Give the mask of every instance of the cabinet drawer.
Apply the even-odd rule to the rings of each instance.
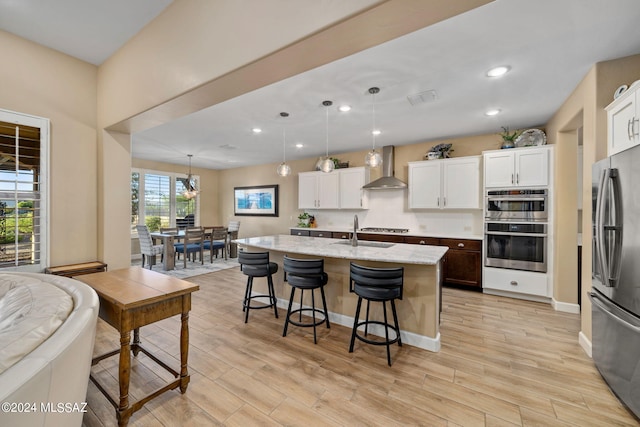
[[[484,288],[534,295],[548,297],[548,281],[547,274],[543,273],[530,272],[514,270],[485,267],[483,287]]]
[[[451,249],[464,250],[477,251],[481,251],[482,247],[482,242],[479,240],[452,239],[451,239],[440,239],[440,245],[449,247]]]
[[[416,244],[436,246],[440,246],[440,239],[436,238],[427,237],[411,236],[406,236],[405,239],[405,243],[412,244]]]
[[[309,236],[310,234],[310,230],[291,230],[290,234],[292,235],[305,236]]]
[[[358,233],[358,239],[368,241],[390,242],[397,243],[405,243],[405,237],[397,235],[378,234],[372,233]]]
[[[310,230],[309,231],[309,235],[312,237],[321,237],[330,238],[332,237],[332,233],[328,231]]]
[[[331,235],[332,238],[345,239],[349,239],[350,237],[350,233],[346,232],[332,232]]]

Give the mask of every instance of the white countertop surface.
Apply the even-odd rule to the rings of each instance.
[[[352,247],[349,240],[318,237],[287,235],[273,235],[247,238],[233,240],[234,243],[282,252],[355,260],[363,260],[407,264],[435,265],[444,255],[449,248],[442,246],[416,245],[399,243],[389,243],[365,241],[359,241],[359,246]],[[388,247],[380,247],[380,245],[388,245]]]
[[[442,233],[410,230],[405,233],[377,232],[369,231],[364,231],[359,228],[358,233],[389,235],[391,235],[425,237],[459,239],[479,240],[483,240],[483,235],[458,233]],[[315,228],[305,227],[290,227],[291,230],[304,230],[317,231],[338,232],[342,233],[347,232],[352,232],[352,229],[341,227],[319,227]]]

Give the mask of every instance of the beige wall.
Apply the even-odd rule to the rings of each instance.
[[[3,64],[0,68],[0,108],[51,119],[50,152],[50,216],[49,220],[50,244],[50,265],[59,265],[96,259],[98,255],[97,234],[97,214],[96,95],[97,67],[7,33],[0,30],[0,45],[2,50]]]
[[[574,230],[581,229],[583,238],[581,311],[582,331],[588,339],[591,339],[591,306],[587,296],[591,286],[591,216],[591,164],[607,156],[607,120],[605,107],[613,101],[613,94],[616,88],[623,84],[630,84],[640,76],[640,54],[629,57],[598,63],[589,72],[570,96],[547,124],[548,139],[556,141],[556,221],[555,232],[556,236],[554,281],[556,285],[554,296],[558,301],[575,302],[577,291],[577,261],[575,261],[576,234]],[[582,206],[582,224],[577,224],[578,218],[575,206],[575,195],[577,190],[576,171],[577,145],[574,131],[583,124],[583,139],[584,151],[583,155]]]

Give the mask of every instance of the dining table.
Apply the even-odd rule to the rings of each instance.
[[[181,229],[176,232],[161,232],[157,231],[149,233],[154,242],[162,241],[163,247],[163,257],[162,268],[166,271],[175,269],[175,253],[174,244],[179,241],[185,236],[185,229]],[[229,235],[236,232],[229,231],[225,240],[225,254],[228,254],[229,246]],[[209,238],[211,235],[210,231],[205,233],[205,238]],[[218,227],[206,227],[207,229],[216,228]],[[218,228],[225,228],[222,225]]]

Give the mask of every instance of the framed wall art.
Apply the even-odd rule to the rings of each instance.
[[[265,186],[234,187],[234,214],[238,216],[269,216],[278,217],[278,185],[263,185]]]

